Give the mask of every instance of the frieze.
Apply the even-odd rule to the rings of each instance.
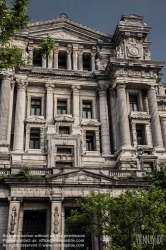
[[[146,120],[150,120],[151,118],[152,117],[145,112],[131,112],[129,116],[130,119],[139,119],[143,120],[141,119]]]
[[[155,72],[151,71],[148,72],[144,71],[139,71],[129,70],[119,69],[115,71],[115,76],[136,77],[155,79],[157,79],[157,74]]]
[[[96,127],[101,126],[101,125],[100,121],[99,123],[97,119],[84,119],[81,121],[81,125],[84,126],[93,126],[91,127],[98,126]]]
[[[70,115],[56,115],[54,118],[55,121],[58,122],[63,122],[61,121],[66,122],[74,122],[75,119]]]
[[[45,124],[46,123],[46,119],[45,121],[44,116],[28,116],[25,121],[27,123],[32,123]]]

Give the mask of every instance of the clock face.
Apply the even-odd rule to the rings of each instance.
[[[139,49],[136,47],[130,47],[129,49],[129,53],[134,56],[137,56],[139,53]]]

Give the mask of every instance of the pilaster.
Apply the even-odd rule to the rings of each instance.
[[[48,124],[52,124],[54,123],[53,118],[53,90],[55,86],[53,85],[55,84],[51,84],[49,83],[45,85],[47,90],[46,106],[46,120]]]
[[[95,71],[95,56],[96,54],[95,53],[91,53],[91,71]]]
[[[56,50],[54,52],[53,67],[53,68],[58,69],[58,56],[59,52],[60,51]]]
[[[71,59],[71,55],[72,51],[68,49],[67,52],[67,69],[70,70],[72,69]]]
[[[81,87],[78,85],[74,85],[72,86],[73,94],[73,116],[75,120],[74,123],[75,126],[79,126],[80,124],[80,112],[79,114],[80,106],[80,99],[79,101],[80,97],[79,94]]]
[[[50,55],[48,57],[48,68],[52,68],[53,66],[53,51],[51,51]]]
[[[11,87],[10,94],[10,107],[9,116],[8,131],[8,144],[10,144],[11,136],[12,119],[13,111],[13,105],[14,93],[15,81],[13,80],[11,80],[10,87]]]
[[[78,45],[73,45],[73,70],[78,70]]]
[[[81,71],[83,71],[83,53],[84,52],[80,51],[78,53],[78,69]]]
[[[45,59],[42,55],[42,68],[46,68],[47,67],[47,63],[46,58]]]
[[[166,115],[161,115],[163,116],[160,116],[161,125],[162,135],[164,147],[166,148]]]

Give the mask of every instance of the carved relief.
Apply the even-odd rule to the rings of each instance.
[[[107,90],[108,90],[108,86],[107,86],[103,84],[101,85],[102,84],[98,84],[97,88],[97,92],[99,92],[99,94],[102,93],[106,94]]]
[[[158,103],[158,110],[161,111],[166,111],[166,102],[162,101],[161,101],[159,102]]]
[[[147,60],[151,60],[151,54],[149,50],[150,49],[145,49],[144,52],[144,59]]]
[[[58,232],[58,226],[59,224],[58,219],[59,215],[58,211],[58,207],[56,205],[55,209],[54,218],[54,233],[57,234],[58,234],[59,230]]]
[[[70,34],[63,32],[56,32],[58,33],[54,33],[50,36],[53,38],[60,39],[68,40],[72,40],[79,41],[80,39],[78,37],[70,35]]]
[[[28,116],[25,121],[27,123],[35,123],[42,124],[46,123],[46,119],[45,121],[44,116]]]
[[[119,58],[124,58],[124,52],[121,46],[120,46],[116,48],[116,57]]]
[[[70,115],[56,115],[54,118],[54,119],[56,122],[60,122],[64,121],[65,122],[74,122],[75,119]]]
[[[98,119],[94,119],[88,120],[90,119],[85,119],[84,121],[84,118],[81,122],[81,125],[86,126],[93,126],[91,127],[95,126],[99,126],[102,124],[96,120]]]
[[[153,79],[157,79],[157,74],[155,72],[151,71],[147,72],[143,71],[136,71],[130,70],[118,69],[117,71],[116,69],[115,76],[120,76],[118,75],[122,76],[135,77],[149,78]]]
[[[16,211],[16,207],[13,207],[11,215],[11,229],[10,234],[12,234],[13,235],[15,231],[15,223],[16,225],[15,219],[17,215]]]
[[[145,112],[131,112],[129,116],[130,119],[139,119],[143,120],[141,119],[146,120],[148,120],[152,117]]]
[[[26,90],[28,85],[28,80],[23,78],[16,78],[17,85],[18,89],[22,89]]]

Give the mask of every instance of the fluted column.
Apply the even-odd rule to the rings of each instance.
[[[67,50],[67,69],[70,70],[72,69],[71,58],[71,51],[69,50]]]
[[[10,101],[11,83],[12,77],[10,76],[4,75],[1,77],[1,81],[0,104],[0,144],[9,144],[7,143],[8,139],[8,127],[10,114]]]
[[[13,80],[11,80],[10,87],[11,87],[10,92],[10,107],[9,116],[8,131],[8,144],[10,144],[11,136],[12,121],[13,109],[13,105],[14,93],[15,81]]]
[[[78,69],[81,71],[83,71],[83,56],[82,58],[83,53],[84,52],[80,51],[78,53]]]
[[[16,110],[15,119],[14,138],[14,143],[13,150],[16,151],[23,151],[24,149],[24,125],[25,117],[26,99],[26,91],[28,84],[28,83],[27,79],[23,78],[18,78],[16,79],[17,85],[17,91]]]
[[[110,141],[109,125],[108,116],[107,96],[107,91],[108,87],[103,84],[99,84],[98,86],[99,100],[100,118],[101,126],[101,132],[102,150],[102,155],[109,155],[111,154]]]
[[[128,115],[127,108],[126,97],[125,86],[126,88],[125,84],[118,84],[117,89],[117,96],[118,100],[119,114],[120,132],[120,136],[121,146],[125,147],[126,146],[131,146],[130,134],[129,125]]]
[[[166,114],[165,116],[163,115],[160,117],[161,123],[162,135],[164,147],[166,148]]]
[[[96,54],[95,53],[91,53],[91,71],[95,71],[95,56]]]
[[[150,87],[148,91],[148,98],[149,108],[149,112],[151,116],[151,126],[152,132],[153,146],[156,147],[162,148],[163,146],[162,136],[161,131],[160,121],[159,117],[157,104],[156,91],[154,87]]]
[[[58,69],[58,55],[59,51],[57,49],[55,52],[54,50],[54,55],[53,64],[53,68]]]
[[[74,125],[77,126],[79,125],[80,121],[80,114],[79,109],[80,111],[80,106],[79,101],[80,103],[79,98],[79,92],[81,88],[78,84],[78,86],[74,85],[72,86],[73,92],[73,117],[75,118]]]
[[[48,57],[48,68],[52,68],[53,66],[53,51],[51,51],[49,56]]]
[[[46,68],[47,67],[47,63],[46,58],[45,59],[42,55],[42,68]]]
[[[54,124],[53,115],[53,94],[54,84],[51,84],[49,83],[45,85],[47,90],[47,94],[46,105],[46,120],[48,124]]]

